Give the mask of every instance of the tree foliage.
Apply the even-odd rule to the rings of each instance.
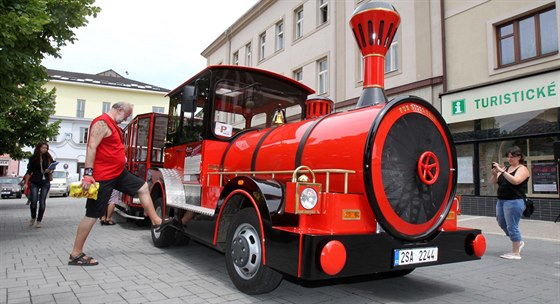
[[[58,134],[59,123],[48,124],[49,117],[55,113],[55,90],[47,91],[44,86],[48,79],[46,68],[40,64],[46,55],[58,57],[61,47],[76,40],[74,30],[88,23],[87,17],[91,16],[96,17],[100,9],[93,5],[94,0],[0,0],[0,155],[6,153],[16,160],[29,156],[22,149],[46,140]]]

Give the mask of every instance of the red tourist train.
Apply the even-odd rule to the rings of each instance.
[[[457,227],[458,204],[455,199],[457,159],[451,135],[443,118],[429,102],[413,96],[402,96],[387,102],[383,89],[384,56],[399,23],[399,15],[391,5],[371,1],[357,8],[350,23],[365,60],[364,89],[354,110],[332,113],[332,100],[307,97],[315,92],[297,81],[268,71],[242,66],[209,66],[170,93],[169,115],[150,113],[137,116],[127,127],[128,170],[148,180],[157,213],[177,218],[174,228],[151,234],[156,247],[165,247],[193,239],[225,253],[226,267],[232,281],[239,290],[251,294],[266,293],[276,288],[285,275],[308,281],[373,274],[389,277],[406,275],[418,267],[481,259],[487,246],[480,230]],[[125,196],[125,204],[119,207],[126,217],[144,218],[141,208],[133,198]]]

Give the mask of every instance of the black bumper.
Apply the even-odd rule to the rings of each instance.
[[[278,230],[273,231],[266,240],[266,262],[268,266],[282,273],[308,280],[317,280],[364,275],[390,271],[475,260],[481,259],[474,254],[471,244],[474,239],[482,231],[474,229],[463,229],[463,230],[439,232],[435,237],[421,242],[407,243],[392,237],[386,233],[359,235],[302,235]],[[346,261],[342,270],[334,276],[329,275],[324,272],[320,264],[320,254],[323,247],[326,243],[334,240],[340,241],[346,249]],[[394,249],[424,248],[425,247],[438,247],[438,258],[436,262],[406,265],[393,267]],[[300,253],[300,238],[301,240],[301,258]]]

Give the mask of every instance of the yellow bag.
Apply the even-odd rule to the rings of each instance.
[[[70,196],[79,198],[83,197],[90,198],[96,200],[98,195],[99,185],[99,183],[97,182],[89,187],[88,191],[84,191],[82,188],[82,183],[80,182],[72,182],[70,185]]]

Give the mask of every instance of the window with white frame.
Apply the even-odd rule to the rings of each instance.
[[[236,51],[233,55],[232,64],[235,65],[239,65],[239,51]]]
[[[83,118],[85,113],[85,103],[86,101],[82,99],[78,99],[77,102],[77,104],[76,117]]]
[[[104,113],[109,112],[109,111],[111,107],[111,106],[110,102],[103,102],[102,105],[102,113]]]
[[[384,72],[387,73],[395,71],[398,69],[398,35],[395,34],[395,35],[391,44],[386,54],[385,59],[385,63]]]
[[[325,58],[323,59],[322,59],[317,62],[318,74],[318,87],[317,85],[318,90],[317,94],[323,94],[327,93],[328,89],[328,62],[326,58]]]
[[[87,127],[80,127],[80,132],[79,143],[85,144],[86,143],[87,143],[89,128]]]
[[[283,21],[281,21],[276,24],[276,46],[275,50],[277,51],[283,49],[284,47],[284,28]]]
[[[266,32],[259,34],[259,60],[263,60],[265,58],[266,42]]]
[[[318,21],[319,19],[319,25],[321,25],[327,22],[328,20],[328,0],[319,0],[319,16]]]
[[[157,113],[164,113],[164,107],[156,106],[152,106],[152,112]]]
[[[252,54],[251,43],[250,43],[245,46],[246,55],[246,60],[245,65],[247,66],[251,66],[252,64]]]
[[[527,14],[501,24],[496,25],[497,52],[498,64],[499,68],[517,64],[537,59],[551,55],[558,54],[558,39],[556,6],[551,6],[538,11]]]
[[[295,35],[295,39],[298,39],[302,37],[303,35],[303,23],[304,17],[303,12],[303,8],[301,7],[295,11]]]
[[[293,78],[297,81],[299,82],[303,81],[303,71],[300,67],[300,69],[295,70],[293,74]]]

